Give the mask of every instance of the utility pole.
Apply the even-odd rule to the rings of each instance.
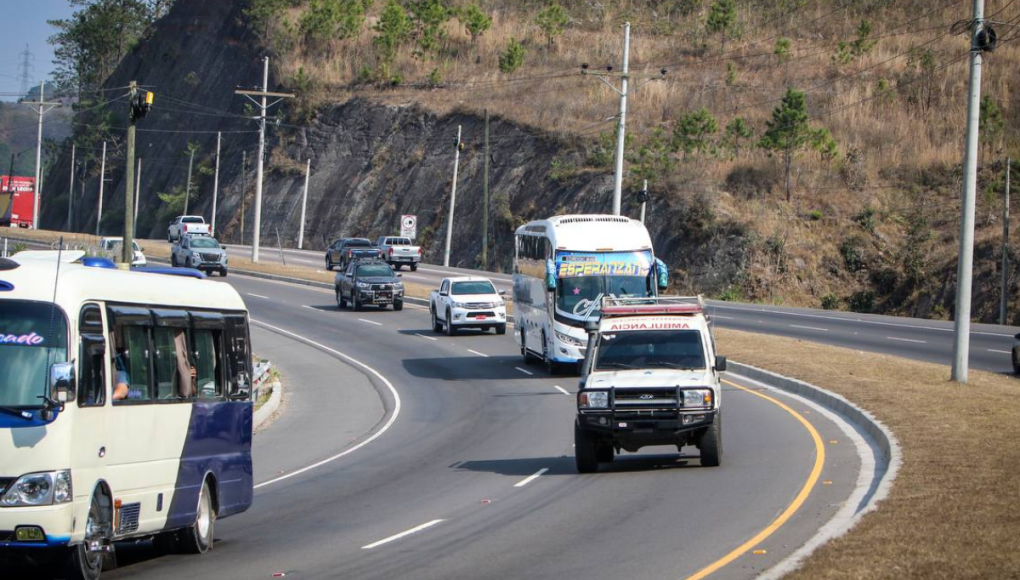
[[[967,113],[967,121],[960,237],[954,329],[954,343],[951,379],[961,384],[967,383],[968,377],[973,251],[976,186],[976,171],[978,146],[979,113],[982,55],[982,34],[984,27],[984,0],[973,0],[972,42],[970,56],[970,74]]]
[[[137,221],[140,204],[140,187],[142,172],[142,158],[138,158],[137,162],[136,179],[134,197],[134,208],[133,223],[136,230],[137,228]]]
[[[184,207],[183,214],[186,215],[188,214],[188,210],[189,202],[191,194],[192,178],[192,173],[194,154],[194,149],[192,149],[190,155],[189,163],[188,176],[186,190],[184,198]]]
[[[73,206],[73,196],[75,172],[75,166],[76,144],[72,142],[72,155],[70,167],[70,179],[67,216],[65,231],[71,231],[71,226]]]
[[[221,140],[221,132],[217,132],[217,140],[216,159],[214,175],[214,186],[212,208],[210,234],[215,237],[216,234],[216,218],[218,194],[218,181],[220,162]]]
[[[645,223],[646,209],[647,200],[648,196],[648,181],[646,178],[643,182],[643,186],[641,199],[640,216],[640,221],[643,225]]]
[[[276,104],[287,98],[294,98],[294,93],[268,92],[269,58],[264,56],[264,65],[262,91],[238,90],[234,93],[246,96],[260,107],[260,115],[256,118],[259,123],[260,130],[259,139],[259,153],[257,171],[255,208],[253,229],[252,262],[259,263],[260,228],[263,179],[263,169],[265,153],[265,143],[266,111],[268,107]],[[279,99],[271,105],[267,105],[267,99],[271,96]],[[261,97],[261,101],[254,99],[255,96]]]
[[[489,134],[489,115],[486,107],[484,114],[484,161],[483,184],[483,212],[482,235],[482,270],[488,270],[488,227],[490,218],[489,195],[489,167],[490,157]]]
[[[136,125],[137,120],[144,117],[151,108],[154,96],[152,92],[147,92],[143,95],[139,94],[136,81],[131,81],[129,88],[129,122],[127,131],[126,174],[124,228],[122,260],[118,267],[125,270],[129,269],[134,259],[135,212],[134,195],[136,187],[134,172]]]
[[[459,162],[459,154],[462,147],[461,138],[461,126],[458,124],[458,131],[455,143],[455,158],[451,197],[449,215],[446,234],[446,238],[444,256],[444,267],[448,267],[449,263],[455,205]]]
[[[101,166],[99,191],[97,219],[96,226],[96,236],[100,236],[100,226],[102,218],[103,208],[103,201],[105,178],[105,172],[106,150],[107,144],[105,140],[103,144]]]
[[[60,103],[48,103],[44,101],[44,81],[40,81],[39,101],[34,103],[30,102],[26,103],[30,106],[34,106],[39,116],[38,124],[36,162],[35,181],[35,188],[33,220],[33,229],[38,229],[39,225],[40,199],[42,192],[41,182],[42,178],[41,171],[41,153],[42,135],[43,117],[46,112],[56,106],[60,106]]]
[[[308,159],[306,165],[306,173],[304,182],[304,186],[302,203],[301,216],[299,228],[298,249],[303,249],[303,241],[306,216],[307,200],[310,171],[310,159]]]
[[[245,219],[244,221],[246,190],[246,172],[247,168],[246,155],[246,150],[242,152],[242,189],[240,199],[240,244],[243,245],[244,241],[244,227]]]
[[[595,76],[620,95],[620,111],[618,116],[617,135],[617,144],[615,156],[615,168],[613,202],[613,215],[621,215],[621,209],[626,122],[628,87],[630,79],[645,78],[649,81],[663,78],[666,73],[666,68],[661,69],[659,75],[630,75],[629,67],[630,22],[624,22],[624,33],[622,67],[622,73],[613,73],[613,66],[607,66],[604,72],[590,72],[587,63],[582,64],[582,75],[589,74]],[[607,81],[605,77],[620,77],[621,85],[619,89],[613,84]],[[640,85],[634,87],[635,91]]]
[[[88,159],[86,158],[83,163],[83,170],[81,178],[81,193],[80,197],[84,205],[88,173]],[[77,220],[74,219],[74,213],[72,213],[72,226],[71,231],[76,231],[75,225]]]
[[[1010,198],[1010,181],[1011,159],[1007,156],[1005,190],[1005,200],[1003,212],[1003,233],[1002,254],[1001,277],[1000,308],[1000,312],[999,321],[1000,325],[1005,325],[1007,317],[1008,287],[1008,255],[1007,251],[1009,242],[1009,220]]]

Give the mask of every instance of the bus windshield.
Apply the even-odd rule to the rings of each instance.
[[[67,361],[67,324],[65,314],[53,304],[15,300],[0,301],[0,407],[42,407],[42,401],[40,397],[47,394],[49,365]]]
[[[585,252],[556,252],[556,309],[558,314],[581,321],[594,310],[599,310],[601,296],[630,297],[647,297],[653,295],[653,287],[648,280],[652,262],[651,251],[605,253]]]

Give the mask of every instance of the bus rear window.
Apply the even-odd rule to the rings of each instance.
[[[51,364],[67,361],[67,320],[65,314],[53,304],[15,300],[0,301],[0,407],[40,407],[48,389],[48,370]]]

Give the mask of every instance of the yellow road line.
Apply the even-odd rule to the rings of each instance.
[[[802,506],[819,479],[825,459],[825,450],[822,439],[814,426],[796,411],[777,399],[726,380],[725,383],[749,393],[767,400],[785,410],[800,422],[810,434],[814,442],[816,450],[816,456],[814,465],[806,481],[798,494],[785,510],[768,526],[753,537],[720,559],[690,576],[685,580],[699,580],[706,577],[737,559],[762,542],[788,521]]]

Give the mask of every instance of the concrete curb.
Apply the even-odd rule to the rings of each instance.
[[[263,424],[279,409],[282,398],[282,393],[283,389],[282,384],[278,379],[271,384],[272,392],[268,401],[261,407],[253,413],[253,430],[257,429]]]
[[[851,516],[843,518],[839,513],[800,548],[758,577],[767,579],[778,578],[796,569],[802,561],[823,544],[846,533],[866,514],[877,509],[877,504],[887,497],[902,462],[902,452],[899,444],[892,432],[872,415],[840,395],[797,379],[790,378],[746,364],[730,361],[728,371],[796,395],[813,402],[837,415],[863,434],[874,454],[874,470],[870,484],[861,502],[855,507]]]

